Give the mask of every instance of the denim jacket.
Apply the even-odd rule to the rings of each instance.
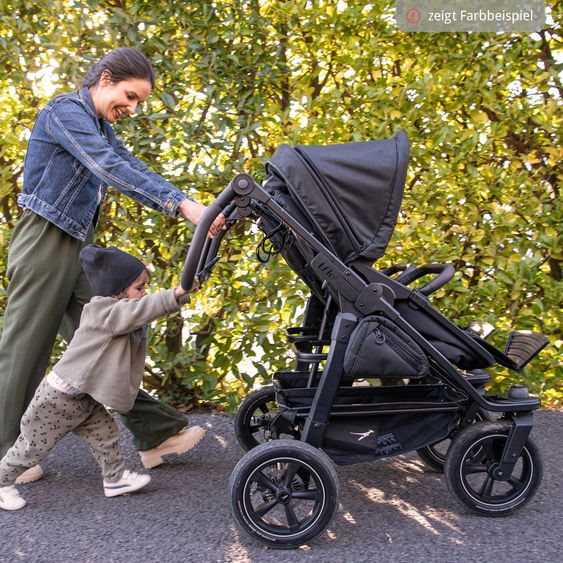
[[[186,195],[160,176],[150,170],[130,153],[116,137],[110,125],[106,120],[98,119],[91,96],[87,87],[76,92],[59,95],[48,102],[37,118],[32,131],[25,160],[23,189],[18,198],[18,204],[40,215],[77,239],[84,240],[99,205],[106,195],[108,184],[141,204],[174,216],[181,201],[186,199]]]

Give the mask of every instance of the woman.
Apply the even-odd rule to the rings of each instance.
[[[90,68],[80,91],[57,96],[46,105],[37,118],[29,142],[25,160],[23,189],[17,200],[24,211],[13,233],[8,256],[8,297],[0,346],[0,459],[18,437],[20,419],[45,373],[57,332],[69,342],[78,325],[82,308],[90,299],[91,291],[80,265],[79,251],[91,241],[98,214],[109,184],[139,203],[172,216],[180,215],[196,224],[207,208],[192,200],[129,153],[116,138],[111,125],[123,116],[135,114],[136,106],[147,98],[155,84],[154,70],[143,53],[135,49],[119,48],[109,53]],[[140,391],[133,409],[122,416],[124,423],[131,431],[145,467],[152,467],[162,462],[162,454],[187,452],[201,437],[201,432],[183,431],[187,421],[183,415]],[[38,465],[20,476],[19,483],[37,480],[44,474]],[[224,226],[224,217],[220,215],[210,229],[210,236],[216,235]]]

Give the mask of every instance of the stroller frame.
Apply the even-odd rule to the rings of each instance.
[[[238,526],[253,537],[268,545],[284,548],[296,547],[314,538],[326,528],[337,507],[335,499],[328,499],[329,509],[319,513],[305,531],[289,526],[289,533],[277,534],[277,528],[260,529],[246,510],[251,479],[269,458],[278,460],[276,447],[285,449],[281,460],[289,460],[290,467],[298,459],[307,468],[311,467],[316,480],[335,482],[335,472],[317,457],[325,453],[309,451],[322,446],[330,416],[377,414],[459,412],[462,426],[470,426],[484,412],[500,413],[511,424],[500,457],[489,472],[496,481],[509,481],[516,464],[525,451],[532,450],[528,443],[533,424],[532,412],[541,405],[537,397],[488,396],[457,369],[401,315],[394,305],[399,300],[420,311],[455,335],[476,354],[491,365],[496,362],[514,369],[521,369],[546,343],[539,346],[519,365],[510,357],[480,339],[472,337],[441,315],[428,304],[427,295],[444,285],[452,276],[452,268],[441,265],[426,266],[423,274],[432,273],[437,275],[420,290],[410,288],[387,275],[372,268],[369,262],[359,259],[347,265],[272,198],[270,194],[248,174],[239,174],[208,209],[197,226],[184,267],[182,286],[190,289],[196,275],[201,282],[206,279],[216,262],[222,235],[212,240],[207,237],[208,228],[220,212],[224,212],[229,224],[250,215],[261,217],[267,211],[274,215],[293,235],[308,264],[329,294],[319,324],[319,300],[312,295],[306,310],[303,326],[288,330],[289,339],[298,351],[297,372],[308,368],[309,374],[306,389],[314,393],[311,404],[305,408],[293,408],[282,405],[281,412],[268,424],[289,434],[297,419],[304,420],[298,442],[284,440],[269,442],[248,453],[234,470],[230,483],[231,509]],[[344,359],[351,335],[361,318],[376,313],[391,320],[419,346],[431,361],[431,373],[454,391],[460,399],[445,404],[396,402],[371,405],[349,405],[335,410],[335,401],[342,382]],[[262,485],[285,506],[291,496],[285,482],[274,490],[272,483]],[[329,344],[322,338],[334,300],[337,306]],[[326,363],[315,389],[314,380],[320,364],[326,357]],[[535,480],[535,488],[539,485],[542,470],[540,465]],[[320,353],[323,345],[330,345],[328,355]],[[392,388],[382,388],[382,395]],[[476,510],[482,514],[487,514],[487,510]]]
[[[244,199],[235,200],[235,204],[246,213],[248,208],[247,198],[251,198],[268,208],[291,229],[295,235],[318,254],[310,263],[312,269],[338,292],[341,312],[337,313],[331,337],[330,351],[304,429],[301,440],[317,447],[321,445],[333,402],[340,383],[345,352],[352,332],[360,316],[378,312],[391,319],[411,337],[430,356],[434,359],[443,372],[443,377],[456,388],[468,396],[470,402],[465,419],[472,420],[478,408],[493,412],[510,413],[514,426],[503,454],[503,461],[499,474],[510,475],[516,459],[531,431],[533,424],[531,412],[540,406],[540,401],[537,397],[515,400],[508,399],[492,401],[482,396],[451,364],[446,358],[420,335],[392,306],[394,298],[402,298],[427,312],[441,322],[446,322],[470,347],[476,347],[475,343],[455,325],[437,314],[420,291],[410,289],[377,271],[360,263],[360,268],[370,278],[367,284],[357,273],[342,262],[267,194],[263,188],[249,175],[241,174],[233,180],[233,191]],[[433,287],[441,287],[440,273],[433,281]]]

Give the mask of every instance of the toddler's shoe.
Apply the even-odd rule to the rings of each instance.
[[[24,484],[36,481],[41,479],[44,475],[43,470],[40,465],[36,465],[29,468],[21,474],[18,477],[15,482],[16,485]]]
[[[26,505],[26,501],[21,497],[17,489],[14,485],[9,486],[0,487],[0,508],[11,511],[18,510],[22,508]]]
[[[104,493],[106,497],[113,497],[133,492],[142,488],[150,482],[151,478],[149,475],[137,473],[129,470],[124,470],[122,477],[119,481],[111,483],[104,480],[103,484],[104,488]]]
[[[163,456],[170,454],[182,454],[187,452],[197,445],[202,439],[205,434],[205,430],[198,426],[193,426],[180,432],[164,441],[158,447],[148,450],[139,452],[143,466],[148,469],[156,467],[164,462]]]

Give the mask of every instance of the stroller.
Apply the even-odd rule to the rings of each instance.
[[[451,280],[455,272],[450,264],[398,265],[379,271],[371,265],[382,256],[392,235],[401,203],[410,145],[403,131],[390,139],[328,146],[280,146],[267,165],[267,178],[262,187],[246,174],[239,174],[209,208],[196,229],[182,275],[182,287],[191,288],[195,276],[204,281],[217,261],[221,237],[207,239],[207,228],[222,210],[229,224],[246,217],[255,218],[272,245],[271,253],[280,253],[311,290],[301,326],[287,328],[287,338],[296,354],[295,370],[274,373],[271,385],[254,392],[244,399],[235,417],[236,437],[247,452],[233,470],[228,486],[231,513],[239,529],[268,546],[291,549],[311,541],[325,530],[338,508],[339,486],[334,466],[373,460],[416,450],[426,464],[444,473],[448,489],[459,504],[481,515],[500,516],[508,514],[530,501],[540,484],[542,472],[540,453],[529,436],[533,425],[532,413],[541,403],[522,385],[513,385],[505,395],[488,395],[483,388],[495,363],[519,372],[549,341],[544,335],[530,332],[511,332],[504,352],[491,345],[481,323],[461,328],[432,308],[428,297]],[[431,276],[422,287],[412,288],[413,281]]]

